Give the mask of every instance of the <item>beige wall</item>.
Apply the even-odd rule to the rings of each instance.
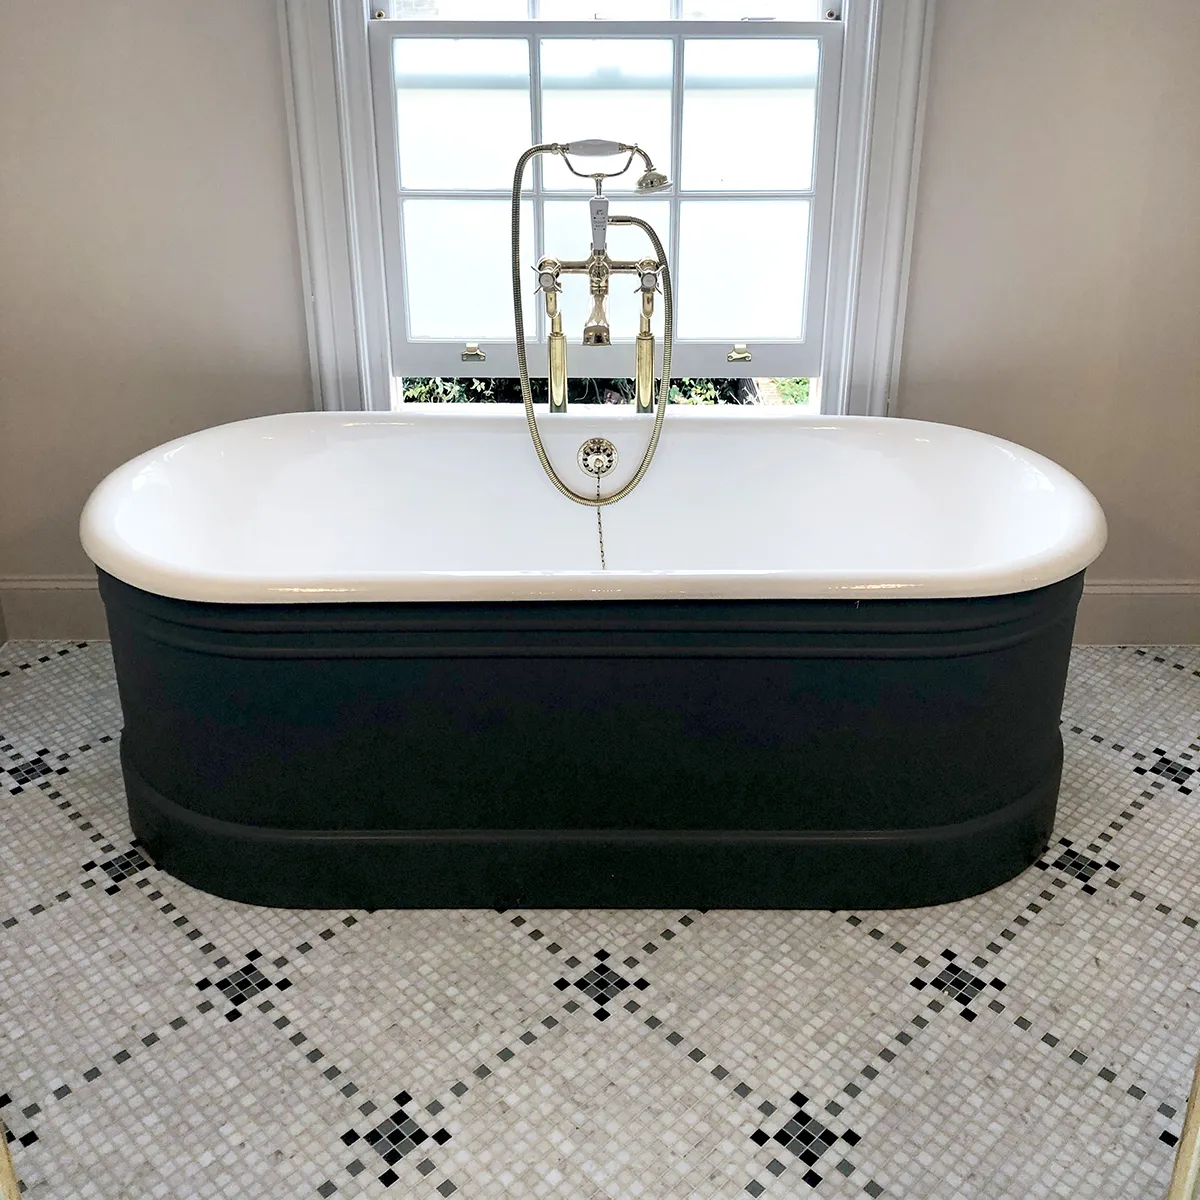
[[[1135,10],[1123,0],[940,0],[935,22],[898,405],[899,414],[976,427],[1021,442],[1063,463],[1093,489],[1108,515],[1110,544],[1090,573],[1112,595],[1087,597],[1080,633],[1106,640],[1200,639],[1200,74],[1200,2],[1160,0]]]
[[[205,425],[312,404],[275,0],[204,0],[192,4],[142,0],[6,0],[0,6],[0,587],[10,635],[95,634],[96,600],[75,586],[90,567],[77,542],[76,521],[87,492],[109,470],[143,449]],[[67,590],[47,593],[30,587],[64,575]]]

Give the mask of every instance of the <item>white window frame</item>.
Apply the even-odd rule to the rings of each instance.
[[[673,182],[654,197],[666,201],[671,209],[670,236],[661,228],[673,276],[678,281],[679,207],[680,201],[714,199],[738,203],[767,199],[805,200],[808,204],[806,271],[802,280],[804,329],[791,339],[687,338],[677,331],[674,342],[674,375],[693,377],[816,377],[820,372],[833,182],[842,23],[834,19],[816,23],[701,21],[496,21],[372,20],[368,32],[374,88],[376,130],[393,373],[398,376],[516,376],[517,364],[514,340],[476,338],[465,328],[457,339],[416,339],[409,336],[407,287],[402,240],[402,200],[409,197],[510,199],[511,189],[414,191],[387,185],[397,179],[397,132],[392,50],[395,39],[448,38],[506,39],[527,42],[534,142],[542,143],[539,40],[602,39],[670,41],[673,53],[673,147],[644,146]],[[684,95],[683,40],[734,38],[745,40],[785,38],[814,40],[820,44],[812,182],[808,189],[780,191],[685,191],[680,188],[681,137],[678,132]],[[547,253],[562,257],[585,257],[588,191],[566,192],[538,187],[540,172],[530,163],[523,192],[535,205],[531,232],[535,259]],[[614,329],[612,346],[582,346],[574,335],[570,353],[571,374],[583,378],[614,378],[632,375],[634,329]],[[536,204],[542,199],[579,199],[581,243],[573,248],[543,246]],[[538,310],[536,326],[526,330],[532,361],[545,363],[543,316]],[[474,342],[486,356],[484,362],[463,364],[464,342]],[[747,365],[727,359],[736,341],[745,343],[753,357]],[[638,212],[633,204],[622,207],[620,194],[612,196],[613,212]],[[631,136],[627,131],[605,130],[603,136]]]
[[[391,364],[384,234],[370,68],[370,29],[374,7],[365,0],[278,0],[282,41],[315,400],[317,407],[336,410],[388,410],[399,406],[398,381]],[[828,9],[841,24],[840,82],[827,275],[823,289],[824,335],[818,372],[823,412],[886,415],[898,372],[924,95],[934,0],[831,0]],[[580,347],[573,349],[572,373],[614,377],[630,373],[624,357],[620,368],[580,368]],[[592,36],[608,31],[614,22],[591,23]],[[641,32],[669,24],[638,22]],[[542,22],[546,32],[558,33],[559,22]],[[722,362],[712,376],[733,374]],[[462,363],[451,374],[466,375],[471,368]],[[812,374],[784,368],[777,375]],[[628,358],[628,346],[610,348]],[[749,374],[768,374],[755,363]]]

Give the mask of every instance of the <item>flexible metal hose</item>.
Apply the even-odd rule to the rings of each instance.
[[[512,275],[517,358],[524,409],[532,440],[540,462],[548,478],[562,495],[580,505],[599,508],[616,503],[633,491],[647,472],[656,451],[668,403],[671,359],[673,342],[673,294],[668,262],[660,240],[651,226],[640,218],[617,215],[609,218],[609,225],[637,225],[646,233],[655,251],[663,276],[664,310],[663,364],[655,419],[648,444],[636,473],[625,485],[610,495],[590,497],[576,492],[561,479],[550,460],[542,441],[533,406],[526,352],[521,291],[520,248],[520,218],[521,194],[524,172],[529,159],[536,155],[557,149],[557,143],[535,145],[522,154],[515,171],[512,193]]]

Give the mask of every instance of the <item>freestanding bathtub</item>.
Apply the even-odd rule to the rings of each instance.
[[[133,830],[164,870],[225,897],[280,906],[896,907],[945,902],[1000,884],[1036,860],[1050,834],[1061,772],[1060,706],[1082,573],[1105,543],[1105,519],[1089,491],[1059,466],[1021,447],[959,428],[893,419],[802,417],[765,411],[672,411],[653,468],[632,496],[603,512],[607,570],[600,570],[596,512],[562,500],[540,470],[519,409],[357,415],[300,413],[251,420],[187,436],[125,464],[97,487],[82,516],[82,542],[99,569],[125,719],[122,759]],[[605,484],[619,487],[638,464],[650,422],[629,412],[576,412],[541,420],[550,455],[579,489],[596,485],[574,462],[579,444],[598,433],[616,443],[620,462]]]

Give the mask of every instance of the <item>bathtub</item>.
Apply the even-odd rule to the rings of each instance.
[[[635,493],[602,513],[606,568],[601,570],[596,512],[560,498],[539,468],[519,408],[369,414],[295,413],[240,422],[187,436],[128,462],[97,486],[82,515],[82,543],[99,570],[125,721],[120,750],[133,830],[162,868],[206,891],[256,904],[322,907],[896,907],[939,903],[985,890],[1015,875],[1040,856],[1052,827],[1061,771],[1060,707],[1083,571],[1105,544],[1105,519],[1087,488],[1057,465],[1022,447],[956,427],[892,419],[809,417],[762,410],[672,410],[654,465]],[[627,411],[579,410],[540,421],[550,453],[569,483],[593,491],[575,456],[587,437],[608,436],[619,452],[609,491],[635,471],[651,422]]]

